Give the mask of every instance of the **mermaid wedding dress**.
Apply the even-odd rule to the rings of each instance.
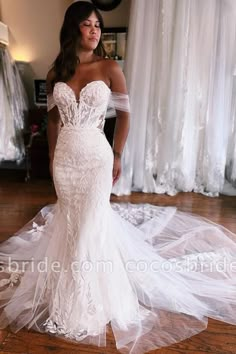
[[[57,204],[47,206],[19,232],[0,245],[0,263],[0,329],[9,325],[14,332],[25,327],[59,336],[67,340],[105,346],[107,328],[112,328],[117,348],[124,353],[141,353],[177,342],[196,334],[206,328],[209,317],[236,325],[236,236],[229,231],[202,218],[178,211],[173,207],[159,207],[148,204],[109,204],[112,182],[113,153],[103,133],[104,118],[111,92],[103,81],[93,81],[83,88],[78,102],[73,91],[66,83],[58,82],[54,88],[52,105],[57,104],[63,125],[59,134],[54,157],[54,182],[58,198]]]

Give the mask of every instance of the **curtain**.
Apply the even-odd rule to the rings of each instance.
[[[6,46],[1,45],[0,48],[0,161],[15,161],[19,162],[23,159],[24,155],[23,128],[24,130],[24,115],[28,108],[28,101],[18,69],[15,63],[12,59]]]
[[[122,160],[123,170],[121,178],[112,190],[116,195],[129,194],[133,191],[141,191],[151,193],[165,193],[173,195],[180,191],[194,191],[215,197],[224,190],[226,179],[233,185],[236,180],[236,84],[235,77],[236,51],[236,2],[232,0],[132,0],[125,70],[131,106],[131,127]]]

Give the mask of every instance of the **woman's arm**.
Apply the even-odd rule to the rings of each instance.
[[[54,106],[53,108],[48,111],[48,116],[47,133],[49,149],[49,151],[50,167],[49,165],[51,177],[53,177],[52,165],[53,165],[54,152],[60,128],[60,119],[59,112],[57,106]],[[48,95],[52,95],[53,91],[52,82],[54,78],[54,74],[52,70],[50,70],[47,76],[46,83],[47,89],[47,93]]]
[[[121,172],[121,164],[120,162],[125,143],[128,135],[130,123],[129,114],[128,112],[116,109],[116,122],[114,135],[113,146],[114,157],[113,180],[113,184],[119,179]],[[126,82],[124,75],[119,65],[114,61],[110,61],[109,66],[110,67],[109,74],[111,91],[115,93],[119,93],[127,95],[127,91]],[[122,100],[122,95],[119,99]],[[125,102],[125,98],[124,99]]]

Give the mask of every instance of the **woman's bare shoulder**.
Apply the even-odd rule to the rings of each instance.
[[[119,67],[119,65],[116,61],[116,60],[111,59],[107,58],[104,58],[102,61],[102,65],[103,65],[108,68],[110,69],[114,69],[118,67]]]
[[[107,60],[104,60],[104,64],[105,68],[104,71],[106,75],[107,79],[110,84],[110,88],[111,88],[113,92],[127,93],[126,82],[124,74],[121,67],[120,66],[117,62],[116,60],[109,59],[105,59]]]
[[[122,71],[120,66],[115,60],[111,59],[104,59],[102,63],[104,73],[105,73],[107,77],[111,78],[114,75],[121,74]]]

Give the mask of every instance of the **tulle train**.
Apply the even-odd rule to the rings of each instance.
[[[62,212],[59,204],[44,207],[36,217],[15,235],[0,246],[1,266],[0,279],[0,329],[9,325],[14,332],[26,327],[59,336],[68,340],[102,346],[106,346],[106,331],[111,326],[115,339],[117,348],[123,353],[141,353],[175,343],[196,334],[206,328],[208,317],[231,323],[236,325],[236,236],[222,227],[196,216],[180,212],[171,207],[159,207],[148,204],[112,204],[112,208],[107,208],[100,225],[94,229],[92,215],[88,223],[77,229],[77,243],[66,244],[66,235],[72,233],[70,220]]]

